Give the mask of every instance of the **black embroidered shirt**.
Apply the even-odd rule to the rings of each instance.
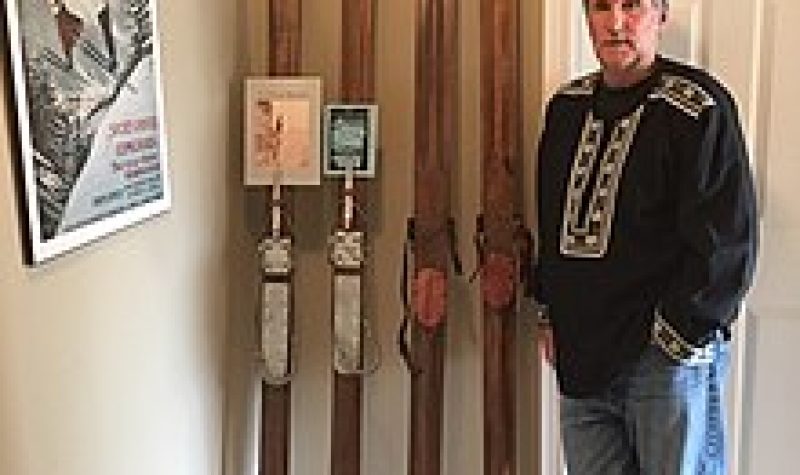
[[[659,56],[651,76],[632,87],[616,89],[605,88],[598,73],[566,84],[550,101],[539,149],[538,182],[539,251],[531,290],[538,301],[547,305],[556,341],[556,367],[562,393],[574,396],[597,394],[654,339],[677,358],[708,341],[716,330],[727,330],[753,277],[757,236],[755,198],[747,153],[734,101],[725,88],[708,73]]]

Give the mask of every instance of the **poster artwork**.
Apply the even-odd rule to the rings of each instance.
[[[310,163],[310,145],[305,128],[297,125],[308,124],[310,112],[308,101],[290,99],[282,100],[274,100],[265,98],[256,101],[256,164],[258,168],[268,169],[281,167],[287,169],[295,169],[308,167]]]
[[[20,139],[22,186],[27,215],[28,256],[30,263],[40,263],[64,252],[168,209],[170,205],[154,3],[150,0],[8,0],[6,10]]]
[[[271,185],[277,176],[282,185],[318,185],[320,181],[320,153],[319,149],[321,81],[317,78],[274,79],[270,78],[249,78],[246,83],[245,100],[246,127],[245,140],[245,181],[247,185]]]

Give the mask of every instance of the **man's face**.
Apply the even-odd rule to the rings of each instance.
[[[654,59],[656,54],[665,12],[660,0],[587,0],[586,9],[589,29],[597,57],[606,72],[620,74],[650,65]]]

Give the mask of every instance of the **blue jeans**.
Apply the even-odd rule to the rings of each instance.
[[[650,345],[630,369],[617,377],[603,393],[595,397],[578,399],[565,397],[561,398],[561,426],[568,475],[726,475],[725,434],[725,408],[722,400],[724,381],[728,368],[728,344],[720,339],[712,342],[711,361],[688,364],[677,364],[658,347]]]

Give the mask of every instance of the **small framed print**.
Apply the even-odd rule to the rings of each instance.
[[[277,176],[281,185],[320,185],[320,138],[321,82],[320,78],[277,78],[255,77],[246,79],[245,90],[245,185],[252,186],[272,185]]]
[[[374,178],[376,170],[377,131],[378,123],[378,105],[356,105],[336,104],[326,106],[325,119],[325,147],[324,172],[326,176],[342,176],[346,174],[347,168],[351,168],[355,177]]]

